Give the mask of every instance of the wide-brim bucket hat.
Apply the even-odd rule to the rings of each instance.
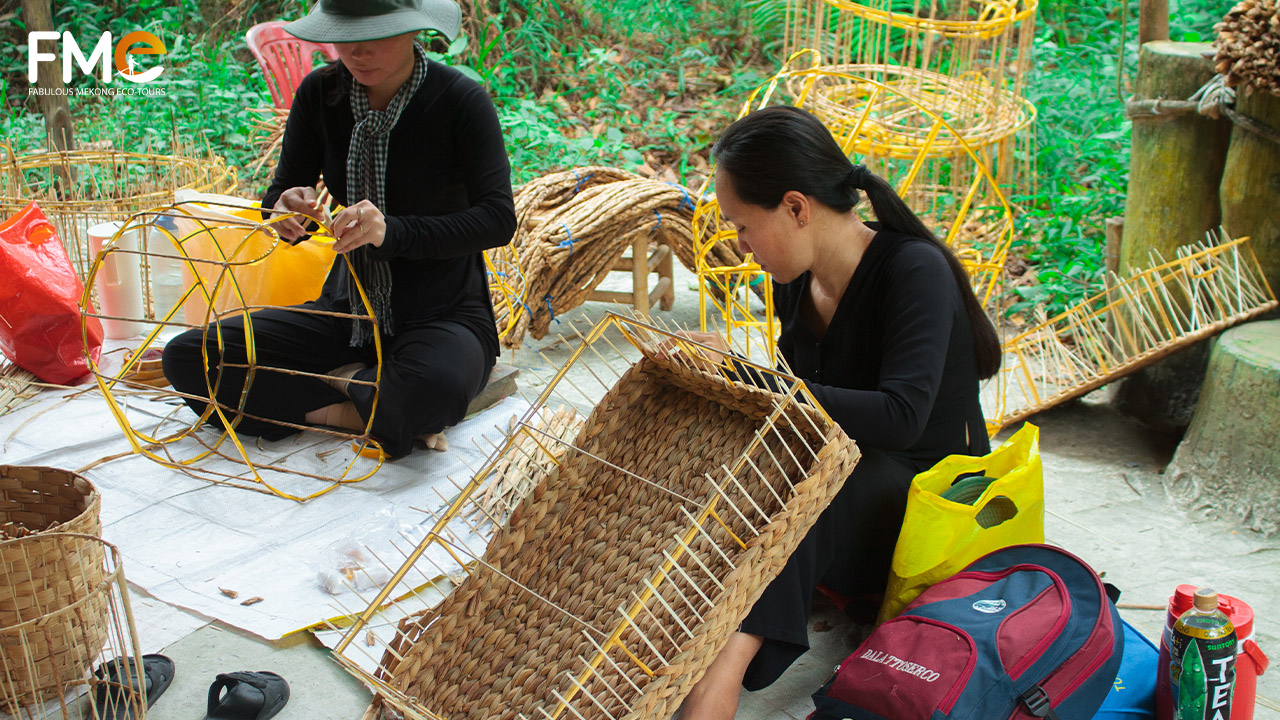
[[[436,30],[451,40],[457,37],[461,23],[461,9],[453,0],[319,0],[308,15],[285,26],[286,31],[302,40],[325,43],[347,43],[377,40],[423,30]]]

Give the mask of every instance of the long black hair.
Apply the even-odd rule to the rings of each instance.
[[[731,176],[734,190],[742,201],[771,210],[779,206],[786,192],[796,190],[841,213],[848,212],[859,203],[859,190],[864,191],[882,228],[933,243],[944,255],[959,289],[972,332],[975,361],[979,377],[985,379],[995,375],[1001,364],[1001,351],[997,331],[974,294],[968,274],[955,254],[911,211],[889,184],[862,165],[853,165],[822,122],[810,112],[791,106],[774,106],[751,113],[732,124],[711,150],[720,172]]]

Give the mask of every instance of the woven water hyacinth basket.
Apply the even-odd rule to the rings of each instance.
[[[99,494],[86,479],[69,471],[44,467],[0,465],[0,541],[0,571],[0,677],[9,696],[28,699],[47,689],[82,676],[89,659],[96,655],[108,635],[99,603],[85,603],[64,627],[50,629],[29,649],[10,630],[51,611],[81,603],[103,579],[104,550],[100,544],[82,543],[70,548],[63,544],[18,541],[68,532],[100,537]]]
[[[0,718],[63,718],[67,720],[102,720],[106,718],[146,718],[146,698],[141,689],[120,680],[128,675],[110,670],[131,658],[130,673],[142,678],[141,655],[117,549],[97,537],[79,533],[47,532],[0,542],[4,578],[0,585],[0,606],[5,612],[0,629]]]
[[[594,329],[495,454],[337,647],[339,660],[380,692],[367,716],[422,718],[667,718],[674,712],[858,462],[858,450],[796,379],[747,363],[739,365],[768,380],[777,393],[740,382],[734,370],[697,359],[702,348],[641,322],[612,315]],[[536,469],[542,477],[496,532],[478,558],[449,526],[483,490],[487,476],[524,445],[523,438],[535,438],[549,458],[557,444],[565,451]],[[461,560],[468,577],[441,604],[402,617],[375,673],[360,669],[357,655],[371,645],[390,598],[401,597],[435,573],[419,571],[435,547]],[[607,368],[616,374],[578,432],[565,440],[538,428],[546,408],[595,400],[592,385]],[[582,368],[587,354],[603,362]]]

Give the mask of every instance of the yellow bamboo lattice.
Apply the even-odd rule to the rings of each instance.
[[[1004,359],[1001,371],[984,389],[984,405],[991,433],[1045,409],[1087,393],[1189,345],[1274,308],[1278,304],[1245,237],[1218,243],[1211,237],[1205,243],[1179,248],[1175,259],[1168,261],[1153,252],[1151,267],[1123,280],[1114,276],[1111,289],[1102,291],[1063,313],[1042,322],[1004,343]]]
[[[896,89],[898,95],[916,99],[963,133],[971,146],[982,147],[992,143],[993,167],[1002,185],[1029,178],[1029,134],[1013,135],[1030,123],[1029,105],[1023,98],[1024,80],[1031,67],[1036,0],[1010,0],[941,2],[920,0],[905,4],[902,0],[789,0],[784,41],[788,55],[812,48],[837,69],[858,66],[850,74],[867,77]],[[831,106],[818,109],[825,119],[842,114],[847,104],[838,100]],[[839,94],[857,93],[857,88],[844,88]]]
[[[875,172],[894,183],[900,196],[954,249],[969,272],[975,292],[985,307],[993,305],[1013,233],[1013,210],[982,152],[944,118],[894,86],[821,65],[817,53],[806,51],[794,55],[777,75],[754,91],[744,104],[740,116],[774,102],[786,102],[804,107],[810,106],[826,83],[836,86],[859,86],[871,100],[857,107],[858,114],[830,129],[847,153],[857,156]],[[727,335],[744,354],[756,346],[766,348],[767,357],[774,357],[776,328],[769,285],[759,267],[751,259],[737,267],[717,267],[704,259],[710,242],[732,242],[736,235],[720,216],[717,202],[703,192],[695,217],[695,237],[704,239],[698,245],[701,309],[705,331],[710,311],[718,315]],[[876,128],[909,122],[920,129],[921,141],[910,145],[898,144],[899,136],[877,132]],[[763,310],[753,310],[750,295],[740,289],[760,285]]]

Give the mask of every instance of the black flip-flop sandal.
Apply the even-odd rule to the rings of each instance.
[[[220,673],[209,690],[206,720],[267,720],[275,716],[286,704],[290,695],[288,683],[279,675],[268,671]]]
[[[95,675],[100,681],[96,682],[95,699],[99,716],[105,720],[131,720],[135,717],[130,697],[133,691],[145,696],[146,705],[149,709],[171,684],[175,674],[175,665],[171,659],[161,654],[147,654],[142,657],[144,685],[138,685],[133,658],[119,657],[105,663],[95,670]]]

